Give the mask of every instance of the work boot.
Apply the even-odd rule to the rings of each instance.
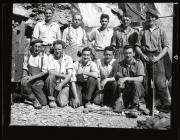
[[[55,101],[50,101],[49,104],[50,109],[51,108],[55,108],[57,106]]]
[[[91,106],[91,104],[89,100],[87,103],[85,103],[84,107],[86,108],[90,108]]]
[[[42,107],[42,106],[36,98],[33,102],[33,107],[36,109],[41,109]]]

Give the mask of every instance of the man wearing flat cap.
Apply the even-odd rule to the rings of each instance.
[[[164,63],[163,57],[164,57],[168,50],[169,45],[167,39],[165,32],[157,25],[158,16],[157,12],[150,9],[146,12],[146,18],[147,26],[143,27],[145,28],[140,32],[139,37],[139,45],[135,47],[138,54],[139,54],[144,62],[146,69],[147,81],[148,91],[145,98],[146,104],[146,106],[149,110],[151,114],[152,110],[152,103],[153,99],[152,88],[152,82],[153,80],[155,91],[157,92],[155,92],[158,96],[161,102],[161,109],[168,111],[169,111],[170,107],[170,100],[168,99],[168,95],[166,81]]]
[[[41,53],[42,41],[38,39],[36,39],[30,43],[31,47],[30,48],[30,52],[29,54],[24,56],[23,69],[23,77],[21,81],[22,89],[22,94],[25,98],[33,103],[33,107],[36,109],[40,109],[43,107],[41,106],[47,105],[47,100],[45,95],[43,91],[44,83],[45,78],[46,80],[48,61],[48,56],[45,54]]]

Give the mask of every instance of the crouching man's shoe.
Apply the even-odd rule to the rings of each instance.
[[[55,101],[55,98],[52,96],[48,96],[49,104],[50,109],[51,108],[55,108],[57,105]]]
[[[33,107],[36,109],[41,109],[42,107],[42,106],[37,99],[34,101],[33,102]]]
[[[50,109],[51,108],[55,108],[57,106],[55,101],[50,101],[49,104]]]

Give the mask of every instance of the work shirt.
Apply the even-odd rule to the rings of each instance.
[[[102,80],[106,78],[113,77],[115,73],[114,74],[115,70],[114,72],[113,69],[116,65],[117,66],[118,63],[117,63],[116,59],[112,59],[107,65],[105,64],[104,59],[98,59],[97,62],[97,66],[99,70],[100,74],[101,81]]]
[[[59,73],[65,74],[69,74],[67,72],[68,69],[73,69],[73,62],[71,57],[67,55],[63,54],[63,57],[61,59],[57,60],[53,57],[55,56],[51,54],[49,56],[49,61],[48,70],[53,70]]]
[[[90,42],[95,41],[94,44],[95,49],[98,50],[104,50],[105,47],[110,46],[111,43],[111,39],[113,35],[113,30],[109,28],[104,29],[106,30],[101,31],[100,29],[96,29],[92,31],[88,37],[88,38]]]
[[[39,68],[39,70],[45,73],[47,72],[48,68],[48,56],[45,54],[41,55],[43,54],[40,54],[34,57],[31,53],[30,55],[26,55],[24,56],[23,69],[29,71],[31,67],[35,68]],[[33,75],[35,74],[30,74]]]
[[[129,64],[124,60],[119,62],[117,68],[117,73],[115,77],[116,79],[122,77],[134,77],[141,76],[145,76],[145,73],[144,66],[141,60],[132,59],[134,60]]]
[[[160,28],[157,25],[153,30],[147,29],[142,30],[139,35],[139,45],[143,52],[161,52],[164,47],[168,47],[169,46],[165,32]]]
[[[70,27],[69,27],[64,30],[62,40],[66,43],[72,47],[82,46],[83,44],[87,44],[84,42],[87,42],[87,38],[85,30],[80,27],[82,26],[79,26],[79,27],[75,29],[76,28]]]
[[[61,40],[61,33],[59,25],[57,23],[53,22],[50,24],[48,25],[44,22],[46,21],[43,21],[39,22],[35,25],[32,37],[36,38],[37,39],[42,39],[43,43],[43,44],[47,45],[45,44],[51,44],[58,39]]]
[[[112,42],[111,45],[116,46],[117,50],[118,48],[122,48],[126,45],[136,45],[138,42],[138,31],[130,27],[128,27],[125,31],[120,25],[118,29],[117,27],[116,30],[115,29],[114,34],[112,38]]]
[[[78,61],[77,60],[74,64],[74,69],[76,73],[89,72],[97,72],[95,73],[99,74],[99,71],[97,67],[96,63],[90,60],[85,66],[82,64],[82,60]],[[87,80],[88,76],[87,75],[83,75],[84,79]]]

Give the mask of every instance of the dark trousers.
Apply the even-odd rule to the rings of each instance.
[[[103,90],[101,92],[97,92],[94,97],[93,100],[94,104],[98,104],[97,105],[104,103],[102,104],[109,106],[113,106],[114,103],[116,98],[115,95],[117,86],[117,82],[113,81],[115,82],[109,82],[105,84],[107,85],[105,85]]]
[[[56,101],[58,106],[62,107],[66,106],[69,102],[69,86],[64,86],[60,92],[56,91],[55,88],[57,85],[57,80],[58,78],[54,75],[50,74],[47,78],[45,82],[46,91],[47,91],[48,100],[51,101]]]
[[[125,108],[126,108],[130,105],[134,106],[139,105],[139,101],[141,97],[142,98],[144,95],[144,88],[142,84],[143,83],[137,82],[125,82],[125,88],[123,89],[119,88],[119,87],[117,88],[115,97],[117,100],[117,96],[118,98],[121,92],[123,96],[123,100]]]
[[[43,88],[44,84],[43,80],[39,80],[31,83],[29,83],[25,86],[22,86],[22,95],[28,100],[33,101],[31,102],[35,101],[36,97],[37,99],[41,105],[45,105],[43,106],[47,105],[47,100],[46,96],[43,91]]]
[[[147,90],[145,98],[146,103],[146,107],[151,110],[152,110],[152,100],[153,96],[152,91],[153,90],[151,86],[151,81],[153,78],[153,65],[154,65],[154,79],[155,91],[156,95],[159,99],[161,103],[161,105],[165,105],[169,106],[171,104],[169,98],[168,91],[167,93],[167,88],[168,88],[166,83],[166,79],[163,59],[162,59],[157,62],[158,63],[152,64],[150,63],[145,63],[146,70],[146,74],[147,78],[146,80]]]
[[[95,78],[91,77],[89,77],[86,81],[82,82],[77,81],[76,84],[77,91],[79,96],[82,96],[79,98],[83,101],[81,101],[83,104],[88,102],[91,101],[93,95],[97,86],[97,80]]]

